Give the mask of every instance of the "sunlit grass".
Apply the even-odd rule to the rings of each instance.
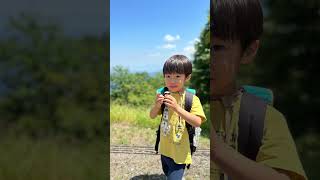
[[[155,141],[156,135],[156,131],[159,125],[161,116],[157,116],[157,118],[153,119],[150,118],[149,115],[150,108],[146,107],[135,107],[127,105],[121,105],[113,103],[111,105],[110,118],[111,116],[111,144],[136,145],[144,145],[153,146]],[[208,121],[201,126],[202,130],[202,135],[200,138],[200,148],[209,148],[210,144],[208,136],[209,134],[209,125]]]
[[[111,103],[110,115],[110,119],[111,123],[122,123],[134,125],[141,127],[150,128],[154,129],[158,128],[159,123],[161,118],[161,116],[157,116],[154,120],[149,117],[149,112],[151,107],[135,107],[128,105],[120,105],[115,103]],[[209,133],[209,121],[207,120],[206,122],[201,125],[202,131],[202,135],[208,137]],[[208,120],[209,118],[209,110],[208,112],[209,106],[205,104],[204,109],[205,113],[207,117]]]
[[[107,162],[108,160],[106,156],[108,149],[105,142],[99,142],[81,143],[73,144],[62,142],[54,138],[49,139],[35,140],[25,137],[5,137],[0,140],[0,179],[9,180],[72,180],[70,179],[85,180],[90,179],[105,180],[107,175]]]
[[[149,114],[150,108],[144,107],[135,107],[127,105],[121,105],[113,103],[111,104],[110,117],[111,123],[125,123],[142,127],[148,128],[152,128],[154,129],[158,127],[160,120],[160,116],[156,117],[158,118],[152,119],[149,116]]]

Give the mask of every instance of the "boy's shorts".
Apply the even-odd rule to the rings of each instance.
[[[162,168],[164,173],[167,177],[168,180],[181,180],[183,176],[186,165],[187,164],[176,164],[173,159],[170,158],[166,156],[162,155],[161,154],[161,158]]]

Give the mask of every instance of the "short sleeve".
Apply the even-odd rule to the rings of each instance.
[[[300,160],[298,155],[294,141],[292,137],[286,121],[284,117],[281,113],[271,106],[267,106],[265,124],[264,129],[264,133],[261,146],[257,155],[256,161],[263,164],[273,168],[279,172],[288,175],[292,179],[298,180],[302,180],[307,179]]]
[[[206,121],[206,117],[203,110],[200,100],[195,94],[193,97],[192,105],[192,109],[191,107],[190,113],[198,116],[201,117],[202,123],[205,121]]]

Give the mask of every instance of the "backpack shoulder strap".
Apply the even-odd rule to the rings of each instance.
[[[185,91],[185,105],[184,109],[188,112],[190,112],[192,107],[193,98],[193,94],[191,92],[187,91]],[[192,128],[192,127],[186,120],[186,126],[189,133],[189,140],[190,138],[190,132]],[[191,141],[190,142],[191,144]]]
[[[193,144],[193,139],[195,132],[195,128],[186,121],[185,120],[187,130],[188,132],[189,137],[190,149],[191,155],[192,155],[194,151],[195,153],[196,148]],[[193,99],[193,93],[189,92],[190,91],[185,91],[185,110],[189,112],[191,111]],[[190,168],[190,164],[188,164],[187,167],[188,170]]]
[[[161,121],[158,127],[158,130],[156,132],[156,137],[155,148],[156,154],[158,153],[158,149],[160,140],[160,127]],[[165,87],[161,89],[160,93],[163,95],[165,91],[168,91],[168,89],[169,88]],[[165,106],[163,103],[161,106],[161,114],[163,115],[164,108]],[[162,118],[161,119],[162,121]]]
[[[191,111],[193,99],[193,94],[191,92],[187,91],[185,91],[185,110],[189,112]]]
[[[264,126],[264,122],[267,105],[264,101],[257,97],[246,92],[244,92],[241,99],[239,118],[238,127],[239,125],[238,140],[238,151],[245,156],[255,161],[259,149],[261,145],[262,141]]]

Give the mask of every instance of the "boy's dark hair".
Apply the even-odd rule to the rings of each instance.
[[[174,55],[169,58],[169,60],[168,58],[164,64],[163,69],[163,75],[168,74],[177,73],[181,74],[185,74],[186,77],[190,75],[192,72],[192,64],[188,58],[186,56],[182,55]]]
[[[259,39],[263,31],[263,14],[261,5],[259,0],[211,0],[210,20],[211,22],[210,26],[211,34],[211,38],[214,36],[220,38],[224,40],[240,40],[241,45],[243,50],[247,48],[252,41]]]

